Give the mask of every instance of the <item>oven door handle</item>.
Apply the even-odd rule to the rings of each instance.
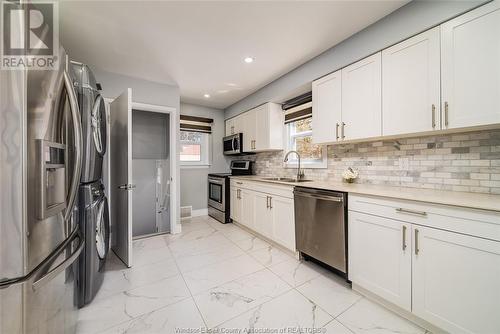
[[[218,179],[210,179],[209,177],[208,181],[209,183],[213,183],[221,185],[225,184],[224,183],[224,181],[216,180]]]

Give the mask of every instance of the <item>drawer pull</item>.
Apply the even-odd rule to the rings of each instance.
[[[244,183],[240,182],[236,182],[236,184],[239,184],[240,185]]]
[[[432,109],[431,107],[432,113],[432,128],[435,128],[436,126],[436,109],[435,104],[432,104]]]
[[[404,224],[402,227],[402,250],[405,251],[407,247],[406,240],[406,232],[407,228]]]
[[[422,216],[427,216],[427,213],[423,211],[419,211],[415,210],[400,208],[396,208],[396,212],[399,213],[404,213],[417,215]]]
[[[419,230],[417,229],[413,230],[415,231],[415,255],[418,255],[419,253]]]

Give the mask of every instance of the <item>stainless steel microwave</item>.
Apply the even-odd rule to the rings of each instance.
[[[243,135],[242,133],[238,133],[233,135],[227,136],[223,138],[223,151],[224,155],[235,155],[242,154],[243,152]]]

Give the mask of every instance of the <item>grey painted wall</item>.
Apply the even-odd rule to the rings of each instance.
[[[132,115],[132,153],[133,159],[168,159],[170,147],[169,144],[170,133],[169,114],[158,113],[135,110],[134,108]]]
[[[153,82],[140,79],[115,73],[104,71],[98,68],[92,68],[97,82],[101,83],[103,89],[102,93],[104,97],[113,99],[120,95],[128,88],[132,88],[133,102],[137,102],[163,106],[175,107],[178,110],[180,102],[180,98],[179,87],[170,85]]]
[[[480,0],[472,1],[468,0],[460,1],[419,1],[415,0],[397,10],[304,64],[286,74],[250,95],[225,109],[225,119],[229,118],[266,102],[280,102],[311,89],[311,81],[326,75],[405,39],[428,29],[488,1]]]
[[[215,120],[212,126],[211,145],[211,165],[207,168],[199,168],[181,167],[181,206],[192,206],[194,210],[207,208],[207,175],[210,173],[221,173],[229,171],[229,164],[230,160],[223,155],[222,143],[222,139],[224,135],[225,128],[224,123],[224,113],[222,110],[199,106],[185,103],[181,103],[180,110],[182,115],[190,115],[211,118]]]

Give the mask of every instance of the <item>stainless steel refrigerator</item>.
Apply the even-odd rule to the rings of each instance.
[[[66,54],[61,46],[59,56],[59,70],[18,70],[0,71],[0,333],[73,333],[76,326],[76,310],[75,299],[77,260],[84,244],[79,231],[77,222],[73,220],[75,204],[82,166],[82,143],[81,124],[76,96],[67,69]]]

